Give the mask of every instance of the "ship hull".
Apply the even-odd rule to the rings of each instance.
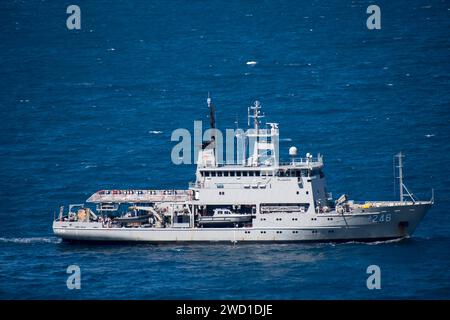
[[[430,202],[398,207],[394,206],[371,208],[348,214],[311,214],[297,213],[298,220],[288,226],[278,225],[262,227],[257,226],[246,228],[179,228],[175,227],[163,228],[107,228],[96,222],[77,222],[55,221],[53,225],[54,234],[65,240],[78,241],[137,242],[162,243],[185,242],[331,242],[354,241],[373,241],[403,238],[411,236],[431,205]]]

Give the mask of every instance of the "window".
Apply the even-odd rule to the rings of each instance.
[[[219,176],[220,178],[223,174],[223,172],[219,171],[217,173],[218,178]]]
[[[277,170],[276,176],[283,177],[285,176],[285,172],[283,170],[279,170],[278,172]]]
[[[247,176],[248,174],[248,172],[247,171],[243,171],[242,174],[242,176]]]
[[[206,171],[205,174],[206,177],[209,177],[210,176],[210,172],[208,171]]]
[[[211,174],[212,177],[215,177],[216,176],[216,172],[212,171]]]
[[[260,174],[262,175],[267,176],[273,176],[273,172],[271,171],[264,171]]]
[[[225,171],[224,174],[224,176],[229,176],[229,172],[227,171]]]
[[[235,176],[235,171],[231,171],[230,174],[230,176]]]
[[[236,176],[240,177],[241,175],[241,171],[237,171],[236,174]]]
[[[249,174],[249,176],[254,176],[254,171],[250,171]]]
[[[260,176],[261,172],[259,171],[255,171],[255,176]]]

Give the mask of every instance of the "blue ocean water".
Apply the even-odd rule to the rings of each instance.
[[[450,1],[433,0],[377,1],[382,13],[382,30],[368,31],[366,9],[373,1],[102,1],[41,1],[0,1],[0,120],[0,299],[175,299],[381,299],[450,298],[449,214],[450,200],[450,83]],[[245,245],[74,245],[61,242],[52,235],[51,220],[61,204],[82,202],[92,193],[101,189],[140,188],[185,188],[194,178],[194,165],[172,165],[170,133],[177,128],[193,129],[193,120],[206,120],[205,97],[210,91],[216,104],[219,128],[234,127],[236,118],[244,125],[248,105],[259,98],[269,119],[280,123],[283,153],[293,144],[302,152],[323,153],[329,188],[336,196],[345,193],[358,200],[394,198],[392,156],[400,150],[404,151],[406,183],[418,198],[429,199],[434,187],[437,201],[410,240],[384,243]],[[66,7],[72,3],[81,7],[82,30],[66,29]],[[366,267],[373,264],[381,266],[382,290],[366,289]],[[66,267],[73,264],[81,266],[81,290],[66,289]]]

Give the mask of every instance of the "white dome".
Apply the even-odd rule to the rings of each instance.
[[[294,146],[293,146],[289,148],[289,155],[292,156],[297,156],[297,148]]]

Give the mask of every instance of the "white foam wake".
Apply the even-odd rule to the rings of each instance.
[[[408,238],[409,237],[403,237],[401,238],[391,239],[387,240],[371,241],[350,241],[341,243],[344,245],[355,244],[376,245],[380,245],[394,243],[400,242]]]
[[[25,244],[34,243],[60,243],[61,239],[54,237],[29,237],[19,238],[21,237],[13,238],[8,238],[0,237],[0,242],[7,243],[21,243]]]

